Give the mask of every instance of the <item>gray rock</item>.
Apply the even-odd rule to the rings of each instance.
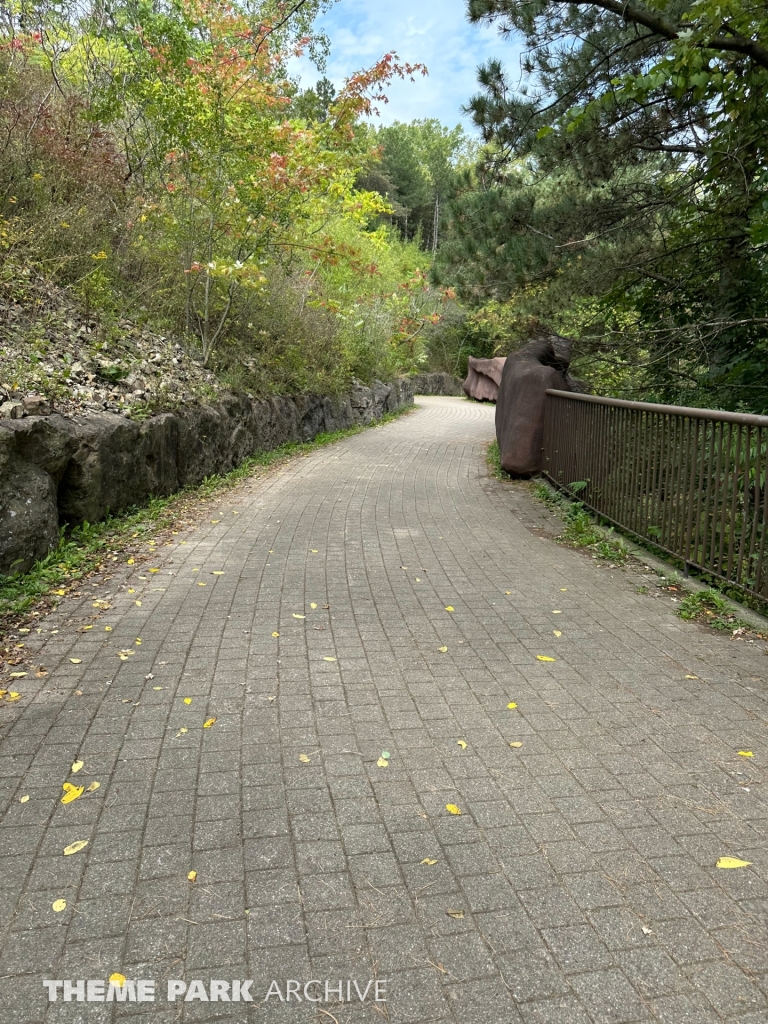
[[[16,449],[14,433],[0,429],[0,571],[7,574],[29,570],[36,560],[43,558],[57,545],[59,534],[59,521],[57,507],[57,489],[53,477],[42,468],[20,456]]]
[[[51,407],[49,402],[43,396],[35,395],[29,395],[23,399],[24,415],[47,416],[51,414]]]
[[[24,414],[24,407],[22,402],[8,401],[0,404],[0,418],[7,419],[20,419]]]
[[[461,380],[446,373],[435,373],[420,373],[410,379],[414,394],[427,395],[461,396],[463,392]]]

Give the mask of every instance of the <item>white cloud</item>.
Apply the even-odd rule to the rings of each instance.
[[[435,0],[431,3],[419,3],[412,0],[388,0],[384,3],[367,0],[340,0],[319,22],[330,38],[332,48],[326,73],[339,87],[347,76],[374,63],[386,52],[395,51],[403,62],[426,64],[429,77],[416,76],[416,82],[394,82],[389,91],[389,103],[379,109],[383,123],[435,116],[451,127],[462,120],[469,127],[468,119],[461,114],[461,108],[477,90],[477,66],[490,57],[498,57],[512,67],[517,67],[520,48],[508,39],[501,39],[493,28],[472,25],[467,21],[464,0]],[[292,70],[300,75],[304,85],[311,85],[320,75],[307,59],[295,63]]]

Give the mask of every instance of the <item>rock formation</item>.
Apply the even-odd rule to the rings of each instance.
[[[513,476],[529,476],[541,470],[543,462],[543,442],[546,389],[555,389],[567,391],[576,390],[567,375],[570,362],[570,341],[555,334],[536,339],[507,357],[500,383],[495,416],[497,440],[499,445],[501,468]]]
[[[410,379],[415,395],[429,395],[462,396],[462,382],[457,378],[445,372],[435,372],[418,374]]]
[[[468,373],[463,385],[463,390],[468,397],[481,401],[496,401],[499,387],[505,363],[505,357],[497,357],[490,359],[482,359],[470,357],[468,363]]]

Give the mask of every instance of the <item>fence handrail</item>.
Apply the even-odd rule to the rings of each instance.
[[[617,407],[699,419],[721,421],[768,428],[768,416],[756,415],[678,406],[648,403],[617,399],[591,395],[575,392],[569,392],[553,389],[547,389],[546,394],[557,397]]]

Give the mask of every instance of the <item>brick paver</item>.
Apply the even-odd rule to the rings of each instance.
[[[638,593],[634,580],[543,538],[544,518],[521,489],[488,478],[483,447],[492,435],[492,409],[455,398],[420,399],[417,413],[328,447],[226,497],[212,518],[106,588],[111,608],[98,611],[86,586],[22,642],[50,675],[17,680],[23,699],[0,710],[0,924],[0,1023],[133,1021],[348,1022],[520,1024],[768,1022],[767,673],[764,645],[732,641],[677,620],[671,600]],[[106,979],[114,972],[157,981],[156,1002],[49,1002],[42,979]],[[253,979],[254,1002],[165,1001],[168,979]],[[263,1001],[271,981],[330,981],[329,1003]],[[338,981],[385,979],[386,1003],[333,1002]],[[65,806],[59,802],[64,782],[101,787]],[[751,861],[751,867],[723,871],[714,865],[724,855]],[[65,858],[63,848],[87,838],[87,848]]]

